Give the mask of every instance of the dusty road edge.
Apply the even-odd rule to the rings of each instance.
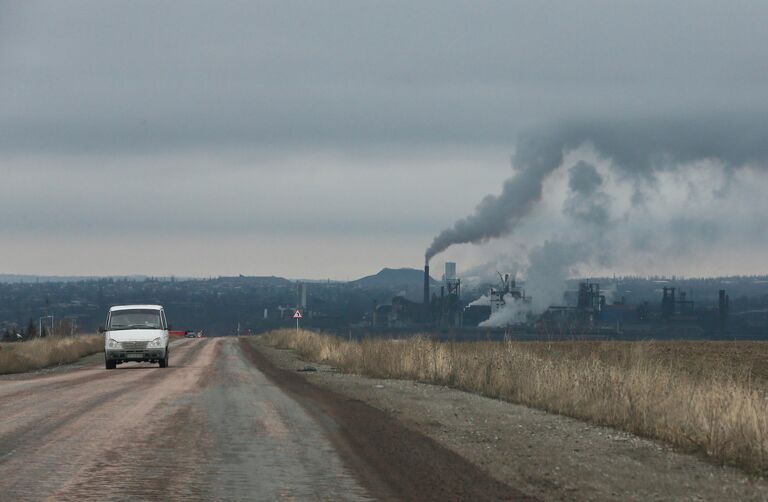
[[[374,497],[383,500],[536,500],[500,482],[465,459],[426,436],[407,428],[385,413],[361,401],[350,399],[327,389],[312,384],[295,371],[277,367],[247,339],[240,339],[240,345],[247,358],[274,383],[304,407],[321,425],[344,460]]]

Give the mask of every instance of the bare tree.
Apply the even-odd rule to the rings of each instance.
[[[33,320],[33,319],[30,318],[29,322],[26,329],[23,334],[24,341],[25,340],[34,339],[37,335],[37,328]]]

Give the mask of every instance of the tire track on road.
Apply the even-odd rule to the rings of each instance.
[[[150,370],[156,369],[145,366],[137,366],[130,369],[131,373],[127,375],[123,369],[107,371],[103,369],[89,369],[87,375],[73,379],[67,378],[69,374],[62,375],[65,380],[62,387],[57,386],[55,381],[42,384],[23,391],[24,398],[17,397],[22,394],[15,393],[17,399],[0,400],[0,412],[3,419],[0,423],[0,462],[4,457],[4,453],[15,449],[13,444],[8,444],[7,437],[12,435],[15,443],[18,444],[51,432],[65,425],[74,418],[101,404],[105,404],[120,396],[122,391],[138,384],[137,380],[146,379],[150,382],[160,379],[162,375]],[[179,348],[183,350],[181,364],[185,366],[199,348],[185,346]],[[116,382],[122,386],[117,388],[108,387]],[[85,384],[99,384],[93,389]]]
[[[307,500],[366,501],[372,499],[342,460],[315,420],[296,402],[270,381],[247,359],[236,338],[227,338],[222,345],[211,379],[195,399],[205,414],[207,454],[204,463],[208,481],[207,500]]]
[[[177,347],[179,362],[167,369],[136,367],[110,371],[104,370],[96,371],[79,385],[69,386],[66,392],[57,392],[54,386],[36,393],[40,399],[27,405],[26,409],[30,416],[39,418],[22,425],[0,437],[0,451],[12,450],[12,455],[0,458],[0,468],[4,472],[3,481],[4,489],[0,496],[0,500],[37,500],[53,494],[77,478],[78,474],[102,457],[100,453],[114,446],[114,441],[122,440],[130,448],[132,434],[140,438],[146,434],[144,430],[136,432],[151,421],[142,419],[148,415],[163,415],[162,411],[153,413],[164,401],[173,397],[178,390],[195,382],[186,379],[201,371],[202,366],[195,366],[204,354],[208,341],[202,341]]]
[[[245,338],[240,338],[240,345],[249,360],[275,384],[297,401],[319,423],[344,460],[370,492],[380,499],[424,501],[471,500],[537,500],[513,488],[500,482],[465,459],[426,436],[407,428],[391,416],[360,401],[353,401],[322,387],[316,386],[294,371],[279,369]]]

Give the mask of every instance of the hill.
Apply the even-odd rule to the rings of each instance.
[[[423,271],[418,269],[408,268],[402,268],[396,269],[388,268],[384,268],[376,274],[364,277],[348,283],[354,286],[373,289],[410,288],[423,288]],[[431,285],[440,284],[430,277]]]

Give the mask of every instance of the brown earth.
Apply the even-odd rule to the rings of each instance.
[[[331,390],[355,402],[364,402],[395,418],[409,429],[427,436],[487,472],[496,479],[529,495],[545,500],[768,500],[768,482],[733,468],[717,466],[695,456],[676,452],[666,445],[608,428],[595,426],[565,417],[452,389],[409,381],[376,379],[341,373],[328,366],[302,361],[289,351],[269,348],[249,339],[258,351],[278,366],[302,375],[312,387]],[[718,351],[706,349],[701,358],[727,359],[738,354],[718,355]],[[319,371],[295,372],[308,365]],[[686,351],[688,346],[670,347]]]

